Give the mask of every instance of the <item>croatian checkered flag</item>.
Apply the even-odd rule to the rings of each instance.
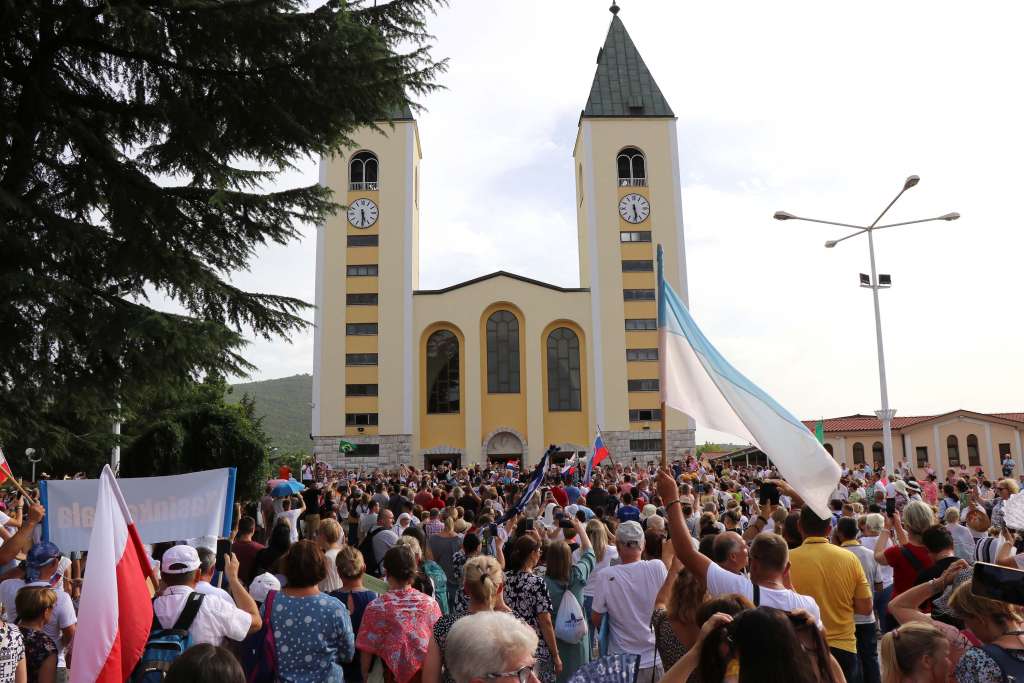
[[[553,445],[545,452],[540,462],[536,465],[532,476],[521,498],[502,515],[495,523],[502,524],[523,511],[526,507],[529,501],[543,482],[548,466],[552,454],[558,451],[558,447]]]

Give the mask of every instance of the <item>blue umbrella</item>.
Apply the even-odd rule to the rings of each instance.
[[[288,481],[277,484],[272,490],[271,495],[275,497],[286,497],[300,492],[304,490],[305,486],[293,479],[289,479]]]

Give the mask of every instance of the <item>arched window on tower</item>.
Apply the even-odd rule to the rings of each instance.
[[[378,159],[374,153],[367,151],[361,151],[354,155],[350,162],[350,176],[349,191],[375,191],[379,189],[378,178]]]
[[[865,460],[865,450],[863,444],[859,442],[854,443],[852,450],[853,452],[853,462],[856,464],[864,464]]]
[[[642,151],[634,147],[627,147],[620,151],[617,157],[617,169],[618,183],[620,187],[634,186],[647,187],[646,161]]]
[[[520,383],[519,325],[516,316],[508,310],[498,310],[488,318],[486,326],[486,342],[488,393],[520,393]]]
[[[548,407],[549,411],[581,411],[580,346],[578,336],[569,328],[562,327],[554,330],[549,334],[547,341]]]
[[[460,409],[459,354],[459,344],[456,335],[448,330],[438,330],[428,338],[426,348],[426,361],[427,413],[432,414],[458,413]]]
[[[877,468],[884,465],[885,460],[884,455],[884,448],[882,442],[874,442],[872,446],[873,466]]]
[[[947,437],[947,445],[948,467],[959,467],[960,463],[960,459],[958,439],[954,434]]]
[[[968,466],[981,466],[980,455],[977,436],[973,434],[969,434],[966,440],[968,459]]]

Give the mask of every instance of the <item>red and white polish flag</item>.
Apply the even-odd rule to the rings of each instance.
[[[3,454],[2,448],[0,451],[0,485],[9,479],[13,479],[13,474],[10,467]]]
[[[149,561],[116,480],[109,466],[105,466],[101,474],[93,527],[89,543],[88,565],[82,592],[70,677],[71,683],[124,683],[139,660],[149,635],[153,614],[150,592],[146,582],[150,569]]]

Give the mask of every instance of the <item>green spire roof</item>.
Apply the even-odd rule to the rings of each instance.
[[[598,66],[583,116],[588,117],[672,117],[674,114],[653,78],[621,21],[613,9],[613,18],[603,47],[598,54],[597,62]]]

